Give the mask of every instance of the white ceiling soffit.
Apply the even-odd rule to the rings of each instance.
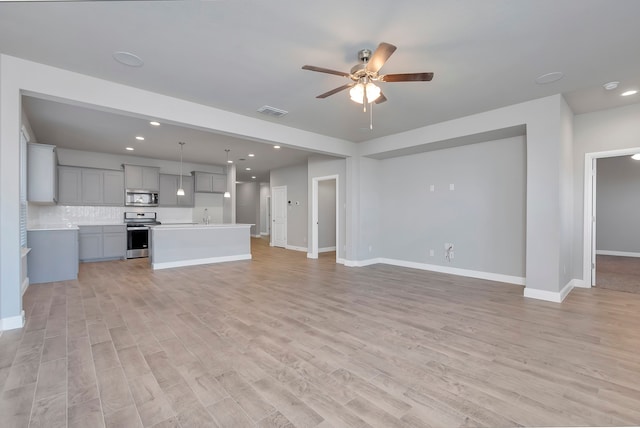
[[[368,156],[367,157],[380,160],[432,151],[445,149],[479,143],[526,135],[526,126],[525,124],[507,128],[474,134],[455,138],[437,141],[414,146],[406,148],[393,150]]]

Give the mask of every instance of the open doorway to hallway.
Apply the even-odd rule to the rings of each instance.
[[[307,257],[312,258],[318,258],[321,254],[323,258],[332,258],[337,261],[337,249],[340,245],[338,232],[339,228],[338,218],[338,175],[321,177],[314,177],[312,181],[312,208],[311,247]]]
[[[637,160],[628,155],[617,156],[595,159],[596,165],[595,196],[594,194],[596,227],[595,240],[595,285],[598,287],[640,294],[640,228],[637,223],[640,216],[640,159]]]
[[[637,226],[637,220],[640,216],[640,160],[633,159],[634,150],[622,150],[618,151],[587,154],[585,181],[585,260],[585,277],[591,286],[640,294],[640,230]],[[588,270],[587,259],[591,262]]]

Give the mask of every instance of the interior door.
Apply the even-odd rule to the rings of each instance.
[[[271,232],[272,240],[272,245],[278,247],[286,247],[287,239],[287,190],[286,186],[272,187],[272,233]]]
[[[592,201],[591,210],[592,208],[591,217],[591,286],[596,286],[596,196],[597,167],[597,159],[593,159],[592,170]]]

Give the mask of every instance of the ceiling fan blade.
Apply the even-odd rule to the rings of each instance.
[[[350,75],[349,73],[333,70],[325,68],[308,65],[304,65],[301,69],[307,70],[325,73],[332,74],[340,76],[349,77]]]
[[[344,85],[327,92],[317,96],[316,98],[320,98],[322,99],[349,88],[355,86],[355,82],[347,84]]]
[[[388,59],[394,52],[397,49],[396,46],[384,42],[379,44],[379,45],[367,63],[366,70],[370,72],[378,72]]]
[[[430,81],[434,78],[434,73],[430,72],[425,72],[423,73],[417,73],[395,74],[389,74],[380,76],[378,80],[385,82],[396,82],[419,81]]]
[[[381,92],[379,96],[374,102],[375,104],[379,104],[384,102],[388,100],[387,99],[382,92]]]

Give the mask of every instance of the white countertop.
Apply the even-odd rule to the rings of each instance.
[[[26,231],[43,231],[64,230],[77,230],[79,229],[77,225],[67,224],[44,224],[40,225],[33,225],[28,227]]]
[[[226,228],[250,228],[253,224],[214,224],[192,223],[182,223],[166,224],[164,223],[160,225],[152,225],[151,228],[155,230],[160,229],[186,229],[184,228],[193,229],[203,229]]]

